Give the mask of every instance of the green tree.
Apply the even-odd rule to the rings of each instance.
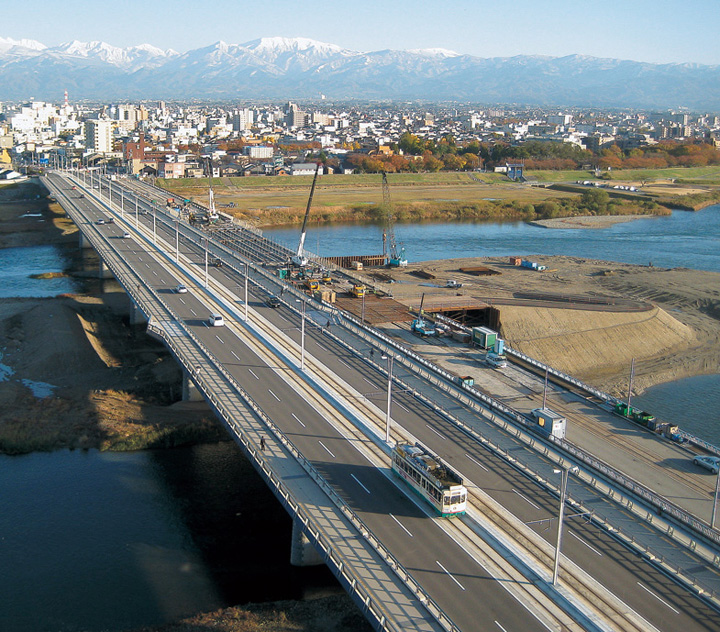
[[[608,209],[608,204],[610,197],[606,190],[593,188],[583,192],[580,199],[580,205],[581,207],[597,214],[605,214]]]

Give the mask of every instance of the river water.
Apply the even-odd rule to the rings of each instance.
[[[20,632],[95,632],[161,624],[187,614],[254,601],[301,598],[319,592],[339,590],[327,568],[295,569],[288,564],[291,520],[232,442],[218,445],[136,453],[60,452],[0,458],[0,594],[3,598],[0,628]],[[680,266],[720,271],[720,206],[695,213],[676,212],[668,218],[652,218],[597,230],[548,230],[520,223],[426,224],[396,226],[397,239],[405,243],[410,260],[456,257],[557,254],[671,267]],[[720,427],[715,413],[720,407],[720,375],[691,378],[652,388],[634,402],[664,419],[677,420],[683,428],[720,445]],[[0,250],[0,296],[49,296],[77,290],[73,279],[32,280],[28,274],[62,270],[67,266],[62,249],[47,246]],[[364,254],[382,251],[381,228],[373,225],[312,227],[305,245],[326,255],[346,253]],[[266,235],[294,248],[298,232],[297,228],[268,230]],[[0,370],[0,380],[9,378]]]

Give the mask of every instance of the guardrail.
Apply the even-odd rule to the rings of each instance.
[[[373,533],[311,463],[213,355],[210,351],[187,327],[183,321],[176,318],[170,308],[154,290],[143,283],[146,292],[152,296],[154,304],[162,306],[166,316],[157,315],[148,324],[148,330],[160,337],[176,359],[190,375],[209,403],[233,433],[256,464],[278,497],[301,521],[306,534],[321,550],[326,562],[372,617],[379,629],[391,632],[401,632],[402,628],[388,618],[386,609],[374,600],[371,592],[358,578],[347,570],[345,561],[335,551],[332,540],[325,535],[313,516],[298,503],[282,480],[274,474],[240,424],[235,421],[236,414],[226,404],[227,397],[219,397],[216,392],[221,385],[217,379],[207,380],[206,372],[198,370],[198,364],[209,365],[256,416],[275,436],[350,522],[353,526],[434,618],[449,632],[460,632],[449,617]],[[140,304],[144,298],[139,290],[141,278],[125,264],[131,273],[120,267],[117,260],[107,257],[105,263],[133,299]],[[183,330],[184,338],[169,334],[159,323],[171,321],[175,330]],[[93,233],[90,239],[100,254],[104,250],[97,247],[103,240]],[[74,211],[68,210],[68,214],[75,215]]]
[[[682,509],[633,479],[624,475],[593,455],[568,442],[552,438],[548,442],[563,450],[613,483],[623,488],[694,531],[716,544],[720,544],[720,533]],[[397,351],[420,367],[425,368],[425,377],[440,376],[446,381],[444,390],[456,396],[463,392],[468,392],[474,400],[478,400],[488,407],[489,412],[498,412],[523,427],[532,430],[533,426],[524,416],[498,401],[471,387],[457,384],[457,377],[380,332],[372,329],[370,334],[365,325],[349,314],[343,313],[338,316],[358,336],[372,342],[379,339],[389,348]],[[278,282],[261,267],[253,267],[257,272],[267,277],[267,281]],[[516,351],[518,356],[540,367],[546,366]],[[237,258],[237,255],[220,245],[214,245],[227,254]],[[573,383],[582,388],[588,386],[573,378]],[[191,232],[204,236],[201,232],[191,228]],[[562,372],[553,372],[554,375],[565,376]],[[720,565],[720,558],[715,563]],[[433,403],[432,407],[439,410]],[[443,410],[444,415],[450,414]],[[659,558],[664,557],[653,554]]]

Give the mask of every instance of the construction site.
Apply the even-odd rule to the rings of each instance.
[[[215,210],[211,190],[209,209],[195,205],[178,210],[206,227],[219,241],[269,268],[285,283],[386,332],[452,370],[467,372],[467,367],[459,368],[471,328],[485,328],[497,333],[498,339],[515,349],[610,392],[621,393],[631,360],[637,360],[636,390],[685,376],[717,371],[720,365],[718,321],[705,309],[678,311],[677,304],[687,307],[687,291],[704,294],[695,305],[718,303],[705,289],[717,285],[717,273],[655,268],[558,256],[456,259],[410,263],[404,247],[398,247],[394,233],[395,217],[386,174],[382,174],[383,214],[382,242],[375,253],[355,253],[323,259],[305,248],[306,233],[320,168],[318,164],[312,183],[296,250],[291,250],[263,238],[260,230]],[[707,276],[713,277],[704,286],[694,280]],[[454,357],[449,347],[457,348]]]

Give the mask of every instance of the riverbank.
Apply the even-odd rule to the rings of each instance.
[[[388,286],[397,300],[410,304],[418,303],[422,293],[426,298],[426,306],[455,299],[480,305],[490,304],[499,312],[500,332],[510,346],[616,396],[626,395],[630,363],[635,360],[634,392],[639,393],[654,385],[691,376],[720,373],[720,273],[678,268],[643,266],[562,256],[535,256],[531,259],[548,268],[541,273],[511,265],[507,258],[487,257],[426,261],[389,272],[396,282]],[[500,273],[492,276],[477,276],[460,272],[460,268],[486,266]],[[637,311],[612,310],[613,301],[637,303]],[[582,303],[599,299],[609,302],[609,309],[594,309]],[[421,270],[436,276],[430,284],[418,278],[414,273]],[[443,288],[449,278],[464,284],[460,290]],[[538,300],[528,299],[518,302],[517,296],[540,296]],[[427,352],[428,344],[417,344],[418,352]],[[448,366],[454,372],[458,367]]]

